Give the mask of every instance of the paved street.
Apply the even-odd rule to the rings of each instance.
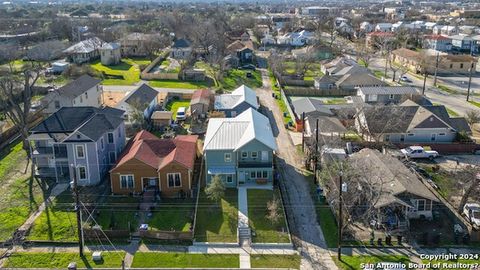
[[[338,269],[331,258],[326,246],[322,231],[316,219],[316,214],[313,202],[311,201],[309,186],[305,178],[299,169],[301,165],[301,159],[297,153],[288,133],[283,126],[282,114],[272,96],[272,92],[269,78],[266,70],[262,70],[263,88],[257,90],[257,95],[259,96],[261,104],[267,108],[269,117],[272,125],[272,129],[278,145],[278,151],[277,168],[282,173],[284,187],[286,191],[286,209],[289,220],[290,230],[292,234],[292,239],[295,244],[300,250],[302,257],[301,269]]]
[[[475,109],[479,108],[467,102],[466,101],[466,95],[454,95],[440,90],[434,87],[432,87],[433,83],[433,78],[429,77],[427,80],[427,85],[426,96],[434,103],[438,103],[444,105],[450,109],[458,113],[463,116],[468,110]],[[384,59],[376,58],[370,63],[369,68],[373,70],[379,70],[383,72],[385,64]],[[416,77],[410,74],[406,74],[407,77],[413,81],[409,84],[422,89],[423,85],[423,80]],[[393,76],[393,72],[389,69],[386,71],[390,81]],[[472,100],[480,101],[479,97],[472,97]],[[457,88],[452,88],[453,90],[461,91]],[[441,84],[441,78],[437,81]],[[475,90],[479,91],[480,89],[471,88]],[[398,71],[397,74],[398,77]]]

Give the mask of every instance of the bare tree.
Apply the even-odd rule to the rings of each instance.
[[[41,74],[42,65],[38,62],[33,61],[25,64],[21,71],[11,71],[4,75],[0,76],[0,106],[5,109],[6,114],[19,129],[23,144],[23,148],[27,151],[31,150],[30,149],[27,139],[29,135],[30,113],[32,97],[36,94],[35,84],[39,78]]]
[[[272,199],[268,202],[267,203],[267,213],[266,218],[274,225],[278,224],[282,217],[281,209],[280,207],[281,203],[277,195],[275,194],[274,194]]]
[[[148,124],[144,114],[145,108],[148,107],[148,104],[143,104],[135,100],[130,103],[130,105],[133,109],[129,114],[129,119],[132,124],[132,128],[137,131],[143,129],[147,128]]]
[[[480,193],[480,167],[476,166],[467,166],[462,170],[458,172],[455,177],[456,180],[462,183],[463,191],[457,211],[461,214],[465,205],[472,196],[472,195]]]
[[[296,57],[295,62],[295,74],[299,77],[303,78],[308,70],[311,68],[314,63],[314,59],[313,56],[309,55],[303,55],[305,56],[300,56]]]
[[[374,51],[368,46],[366,46],[365,42],[361,41],[355,43],[356,47],[357,55],[357,61],[362,63],[366,68],[368,68],[374,56]]]
[[[468,123],[473,130],[475,124],[480,123],[480,111],[478,110],[468,110],[465,115],[465,117]]]
[[[147,37],[145,41],[144,42],[144,47],[147,53],[149,59],[152,61],[157,57],[159,52],[164,48],[170,45],[171,41],[169,37],[156,34],[149,34],[151,35],[147,35]]]

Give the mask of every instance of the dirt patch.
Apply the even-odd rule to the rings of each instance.
[[[126,93],[127,92],[113,91],[104,91],[103,94],[103,101],[104,105],[111,107],[114,107],[125,97]]]

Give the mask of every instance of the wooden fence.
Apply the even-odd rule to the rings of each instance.
[[[192,240],[193,238],[193,232],[191,231],[187,232],[173,231],[149,230],[140,230],[139,233],[142,238],[154,239],[161,240]]]
[[[86,228],[83,229],[84,238],[88,240],[97,240],[99,239],[104,240],[111,239],[119,239],[121,238],[126,239],[130,237],[130,231],[128,230],[103,230],[91,228],[92,229]]]

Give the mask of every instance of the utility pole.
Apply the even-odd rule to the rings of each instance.
[[[302,132],[302,150],[303,154],[305,152],[304,148],[305,142],[305,133],[304,135],[305,129],[305,112],[303,112],[302,115],[302,127],[303,125]]]
[[[439,63],[439,52],[437,52],[436,55],[436,60],[435,65],[434,76],[433,85],[436,86],[437,84],[437,75]]]
[[[422,91],[422,95],[425,95],[426,86],[426,82],[428,75],[427,71],[425,69],[424,74],[424,78]]]
[[[474,63],[472,60],[469,72],[469,76],[467,92],[467,96],[466,101],[468,102],[470,98],[471,84],[472,77],[474,68]]]
[[[338,220],[338,235],[337,252],[338,252],[337,256],[339,261],[341,261],[341,251],[342,235],[343,217],[342,213],[343,201],[342,195],[343,177],[343,173],[344,172],[340,171],[339,180],[339,187],[338,185],[339,193],[338,191],[339,197],[339,201]]]
[[[315,186],[317,183],[317,172],[318,154],[318,147],[319,131],[319,127],[318,129],[319,124],[319,120],[317,117],[316,122],[316,130],[315,128],[316,134],[315,147],[314,164],[314,171],[313,169],[314,175],[313,179]]]
[[[79,241],[79,253],[80,257],[84,257],[83,249],[84,251],[83,240],[83,233],[81,221],[82,221],[81,213],[81,209],[79,195],[77,179],[76,173],[77,173],[76,167],[73,165],[71,165],[73,173],[73,180],[71,184],[73,184],[72,186],[75,199],[75,208],[76,212],[77,226]]]

